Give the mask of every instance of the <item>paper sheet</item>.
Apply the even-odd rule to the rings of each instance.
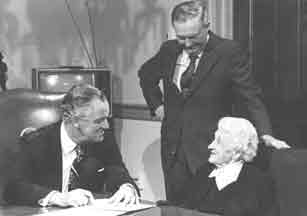
[[[57,216],[78,215],[89,215],[93,216],[97,215],[102,216],[100,215],[107,216],[115,216],[123,214],[130,211],[135,211],[148,208],[155,207],[153,206],[155,205],[139,203],[141,204],[128,205],[126,206],[122,204],[115,205],[111,204],[108,203],[108,199],[96,199],[94,203],[91,205],[86,206],[82,207],[69,208],[65,209],[56,210],[44,213],[38,215],[45,216]]]
[[[100,215],[107,216],[117,216],[123,214],[123,212],[117,211],[113,211],[101,210],[97,208],[93,208],[92,206],[86,206],[84,207],[78,207],[58,210],[47,212],[49,213],[38,214],[41,216],[70,216],[81,215],[102,216]]]
[[[146,204],[142,203],[130,205],[117,204],[117,205],[110,204],[108,203],[108,199],[96,199],[94,203],[94,206],[98,206],[96,207],[99,208],[106,210],[121,211],[123,212],[134,211],[149,208],[155,206],[151,204]]]

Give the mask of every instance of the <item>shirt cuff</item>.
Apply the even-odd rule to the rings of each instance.
[[[130,183],[125,183],[121,185],[120,188],[124,187],[128,187],[132,189],[133,190],[136,197],[139,197],[138,193],[135,187],[135,186]]]

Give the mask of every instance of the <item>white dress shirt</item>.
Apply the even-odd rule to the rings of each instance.
[[[64,122],[62,122],[60,132],[61,145],[62,153],[62,192],[68,192],[69,178],[72,167],[72,165],[77,156],[75,149],[77,145],[68,135],[64,125]]]
[[[243,166],[243,162],[241,161],[235,161],[237,162],[233,162],[221,167],[219,167],[215,169],[210,173],[208,177],[211,178],[215,177],[215,181],[218,189],[219,191],[226,187],[228,185],[236,181],[237,181],[238,178]]]

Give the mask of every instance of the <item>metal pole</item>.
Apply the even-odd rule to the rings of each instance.
[[[94,55],[94,59],[95,67],[97,66],[97,56],[96,45],[95,30],[94,21],[92,17],[90,7],[88,3],[88,0],[86,3],[88,15],[89,20],[90,30],[92,42],[92,47]]]
[[[90,54],[86,45],[85,40],[79,27],[74,17],[70,6],[68,2],[68,0],[65,0],[66,5],[69,13],[71,17],[75,27],[76,28],[80,38],[82,46],[85,51],[88,58],[89,64],[90,62],[91,67],[93,67],[93,62],[91,58]]]

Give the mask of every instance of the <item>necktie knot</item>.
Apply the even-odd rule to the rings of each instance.
[[[194,53],[190,54],[189,55],[190,61],[190,65],[193,61],[195,63],[198,58],[198,54]]]

